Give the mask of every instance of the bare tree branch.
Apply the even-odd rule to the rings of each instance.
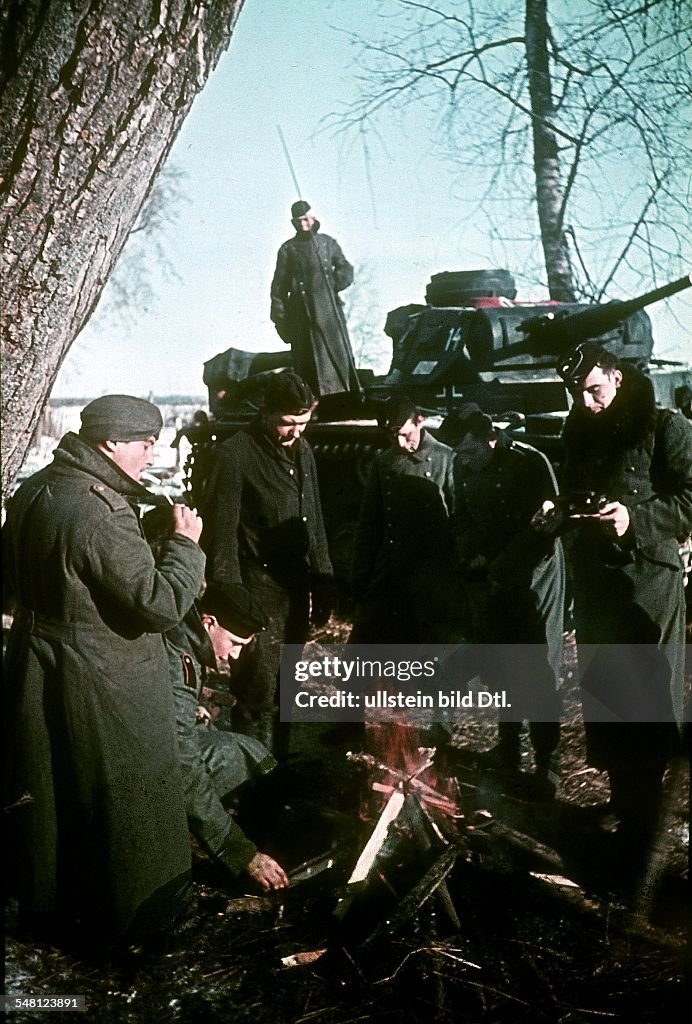
[[[436,145],[453,162],[482,171],[472,196],[465,178],[459,220],[487,218],[490,241],[520,237],[526,241],[540,233],[530,225],[548,202],[553,245],[569,245],[577,260],[583,287],[592,295],[596,279],[609,287],[627,273],[659,279],[674,272],[684,246],[684,201],[692,155],[688,130],[692,92],[688,69],[692,38],[688,4],[675,0],[590,0],[589,5],[551,7],[553,17],[548,19],[549,0],[498,0],[492,9],[476,0],[430,0],[380,0],[387,31],[377,43],[351,37],[359,52],[360,95],[356,102],[325,120],[323,127],[339,133],[368,130],[386,110],[396,110],[402,118],[414,103],[429,108]],[[547,62],[535,77],[533,97],[525,61],[527,38],[520,7],[538,14]],[[542,144],[553,154],[543,169],[553,165],[540,187],[535,175]],[[546,275],[550,280],[552,256],[546,256]],[[627,167],[624,195],[620,181]],[[535,105],[543,90],[542,108]]]

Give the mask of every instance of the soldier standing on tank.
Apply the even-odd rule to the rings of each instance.
[[[353,269],[334,238],[319,232],[320,224],[311,212],[310,204],[301,199],[292,205],[291,212],[296,235],[280,247],[271,288],[271,319],[284,343],[291,345],[294,369],[309,385],[318,397],[349,393],[362,394],[349,338],[340,293],[353,283]]]
[[[456,511],[452,523],[458,562],[465,581],[467,611],[465,625],[466,639],[481,646],[480,678],[490,691],[506,691],[512,708],[500,713],[497,745],[480,757],[484,765],[500,772],[508,782],[522,783],[527,795],[540,799],[553,799],[559,783],[558,764],[561,706],[559,688],[562,654],[565,571],[561,542],[536,530],[531,520],[546,499],[555,499],[557,488],[552,468],[545,455],[528,445],[514,441],[498,430],[475,403],[466,403],[444,422],[443,435],[455,448]],[[528,719],[530,737],[534,752],[535,772],[529,781],[519,776],[522,719]]]

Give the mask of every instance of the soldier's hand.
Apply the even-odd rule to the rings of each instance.
[[[247,866],[246,870],[250,877],[255,881],[266,891],[286,888],[289,884],[289,880],[283,868],[270,856],[258,851]]]
[[[596,517],[600,521],[613,528],[618,537],[622,537],[628,531],[630,524],[630,518],[628,508],[619,502],[610,502],[600,511]]]
[[[196,723],[201,724],[205,727],[209,727],[212,723],[212,714],[203,706],[198,704],[196,711],[196,715],[195,717]]]
[[[552,500],[547,500],[542,503],[540,508],[533,516],[530,524],[533,530],[539,533],[546,534],[554,534],[561,528],[564,522],[564,515],[561,509]]]
[[[475,556],[470,560],[469,565],[470,570],[479,570],[487,568],[488,562],[486,556],[480,554]]]
[[[196,543],[199,539],[202,531],[202,521],[197,512],[181,504],[175,504],[172,509],[173,515],[173,527],[174,533],[177,533],[188,538]]]

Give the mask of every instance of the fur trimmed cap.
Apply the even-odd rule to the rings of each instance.
[[[246,587],[240,584],[226,584],[210,583],[198,603],[200,611],[214,616],[222,627],[237,637],[245,639],[266,628],[267,620],[263,610],[252,597]]]
[[[143,399],[127,395],[116,394],[103,396],[89,403],[81,412],[81,425],[79,436],[88,441],[95,442],[114,441],[127,442],[141,440],[158,435],[163,425],[163,419],[157,406]]]

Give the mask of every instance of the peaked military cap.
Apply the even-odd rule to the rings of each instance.
[[[409,397],[404,395],[391,395],[381,403],[381,407],[377,415],[378,424],[381,428],[398,431],[409,419],[415,419],[419,414],[417,407]]]
[[[163,419],[157,406],[143,399],[127,395],[116,394],[103,396],[91,402],[82,410],[79,436],[91,442],[116,441],[126,442],[141,440],[158,435],[163,425]]]
[[[291,219],[297,219],[303,216],[309,212],[312,206],[305,200],[300,200],[293,203],[291,209]]]
[[[566,381],[579,381],[584,379],[596,365],[612,365],[614,358],[613,354],[596,341],[588,340],[578,344],[565,355],[557,366],[557,373]]]
[[[464,402],[457,407],[447,416],[442,425],[438,437],[445,443],[452,446],[459,444],[468,434],[481,438],[489,438],[493,436],[493,425],[492,418],[485,413],[476,402]]]

